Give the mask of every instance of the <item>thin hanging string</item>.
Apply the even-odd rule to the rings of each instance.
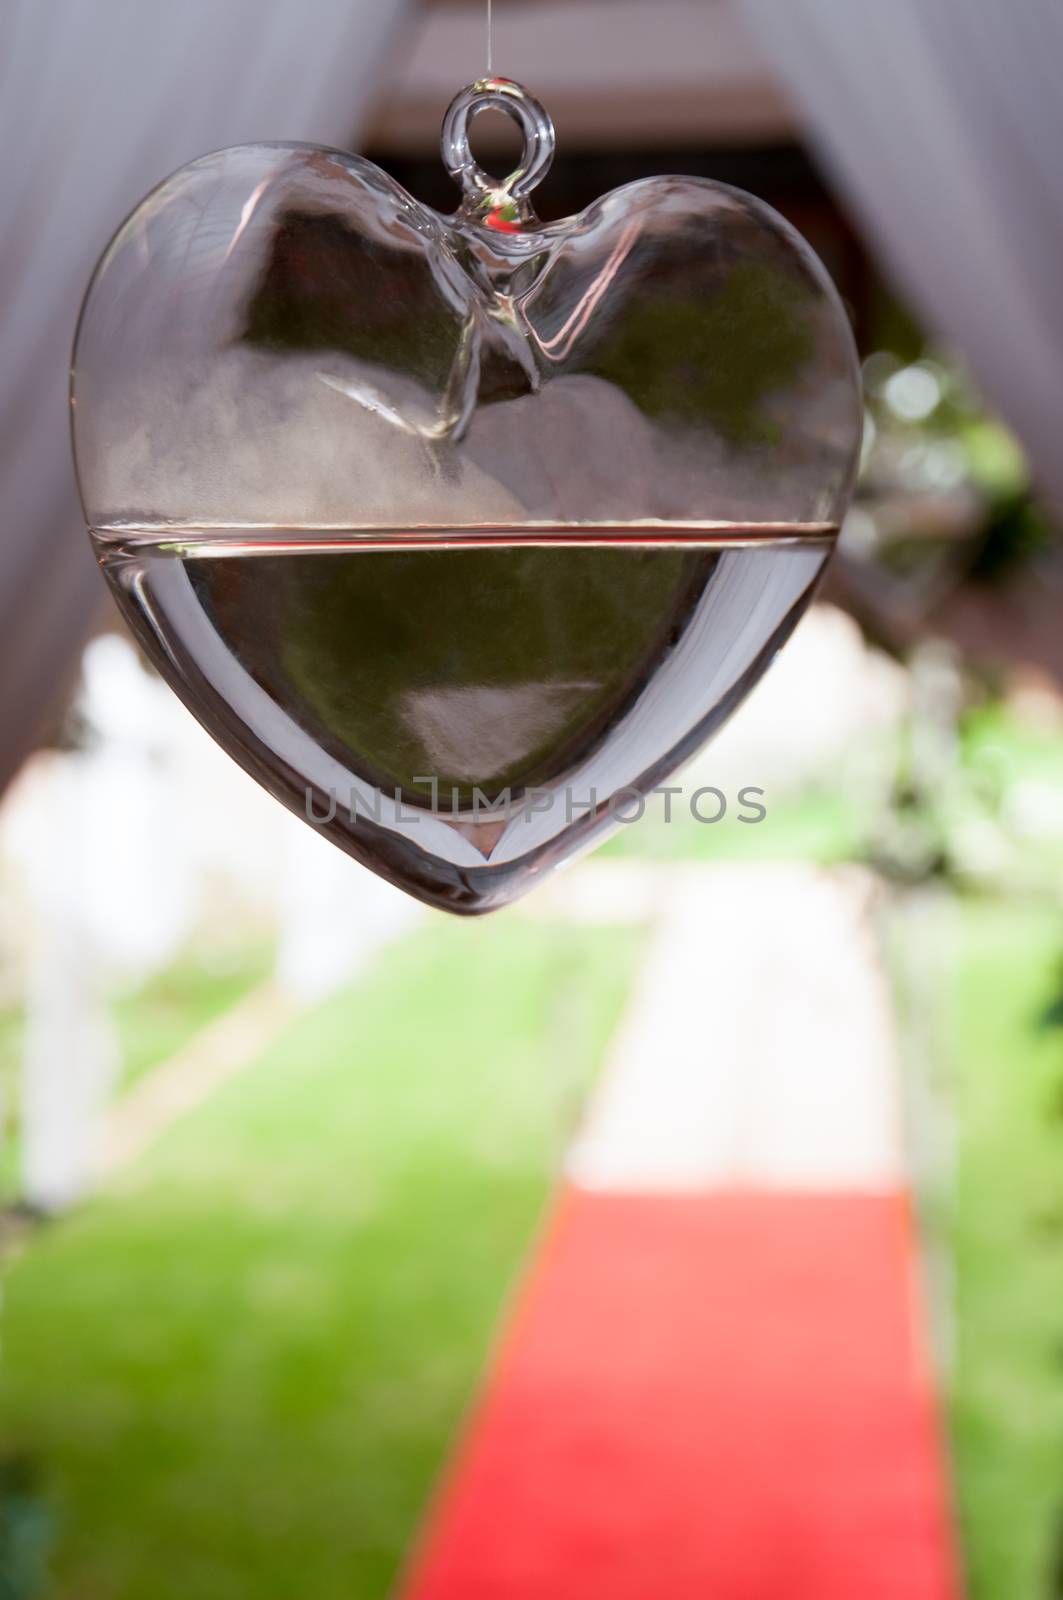
[[[493,69],[492,26],[492,0],[486,0],[486,73],[488,77],[492,77]]]

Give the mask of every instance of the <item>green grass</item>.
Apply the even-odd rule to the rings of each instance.
[[[24,1015],[21,1007],[10,1006],[0,1009],[0,1203],[6,1202],[14,1195],[17,1183],[17,1136],[21,1054],[24,1030]]]
[[[53,1558],[57,1600],[353,1600],[386,1595],[453,1431],[474,1387],[507,1288],[539,1218],[555,1165],[631,980],[641,936],[633,930],[577,931],[498,918],[486,923],[432,925],[391,949],[373,974],[294,1024],[257,1064],[180,1125],[110,1194],[39,1235],[9,1270],[5,1296],[5,1453],[42,1491],[59,1536]]]
[[[866,804],[862,812],[855,798],[839,784],[830,789],[811,786],[773,801],[770,793],[760,800],[767,814],[757,822],[742,821],[739,817],[755,813],[739,803],[737,794],[724,791],[729,806],[718,822],[699,822],[690,815],[690,797],[697,785],[687,783],[672,803],[672,820],[668,823],[648,809],[640,822],[620,826],[600,851],[603,856],[643,857],[663,862],[683,860],[712,861],[779,860],[804,860],[826,865],[860,857],[866,841]],[[703,816],[712,817],[719,808],[719,801],[709,794],[697,802]]]
[[[220,1016],[273,971],[274,951],[269,940],[237,944],[227,948],[197,947],[184,952],[176,962],[115,1002],[112,1014],[118,1035],[123,1086],[129,1084],[187,1044],[203,1027]]]
[[[1017,778],[1063,786],[1063,739],[1055,727],[1040,727],[1021,720],[998,702],[991,702],[968,713],[964,719],[962,733],[964,755],[968,764],[992,774],[1000,781],[1012,781]]]
[[[170,966],[112,1001],[110,1015],[116,1031],[119,1054],[119,1090],[125,1088],[190,1042],[201,1029],[235,1005],[253,987],[267,978],[273,969],[274,953],[271,941],[243,939],[237,942],[202,941],[186,951]],[[21,1057],[25,1024],[24,1008],[13,1005],[0,1009],[0,1203],[16,1200],[19,1193],[19,1109],[21,1093]],[[0,1587],[0,1600],[7,1599]]]
[[[956,1270],[958,1343],[952,1402],[952,1425],[960,1518],[971,1600],[1056,1600],[1063,1592],[1063,1035],[1057,1006],[1063,991],[1063,915],[1004,904],[968,902],[960,906],[953,1004],[953,1048],[959,1164],[951,1230]]]

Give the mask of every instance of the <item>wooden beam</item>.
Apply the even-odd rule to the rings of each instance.
[[[525,82],[547,104],[567,148],[604,148],[635,144],[764,143],[793,139],[797,125],[784,94],[732,0],[495,0],[494,70]],[[430,0],[415,22],[408,51],[397,78],[383,95],[366,142],[383,153],[416,155],[434,148],[443,111],[456,90],[484,70],[485,36],[483,0]],[[489,152],[494,141],[485,127],[482,148]]]

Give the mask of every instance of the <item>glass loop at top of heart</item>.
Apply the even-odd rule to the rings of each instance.
[[[462,215],[484,220],[486,224],[503,233],[517,233],[535,218],[528,197],[549,170],[553,159],[555,136],[552,122],[543,105],[521,85],[507,78],[487,77],[458,92],[446,111],[441,130],[441,152],[443,163],[463,194]],[[505,179],[493,179],[473,157],[469,142],[470,120],[487,109],[500,110],[513,119],[522,134],[523,147],[518,165]]]

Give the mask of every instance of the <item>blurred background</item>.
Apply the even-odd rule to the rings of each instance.
[[[186,4],[9,0],[1,25],[4,233],[0,251],[0,661],[0,1249],[3,1253],[0,1595],[6,1598],[385,1596],[399,1580],[467,1415],[558,1186],[591,1192],[900,1193],[915,1206],[912,1260],[940,1439],[949,1564],[983,1600],[1048,1600],[1063,1593],[1063,594],[1060,268],[1063,240],[1061,13],[1047,0],[902,0],[877,8],[814,0],[494,0],[494,69],[527,83],[554,115],[559,153],[536,202],[544,218],[576,212],[611,187],[658,172],[696,173],[748,189],[785,213],[827,263],[850,314],[863,363],[867,410],[860,486],[822,596],[773,670],[683,782],[765,792],[761,824],[649,814],[509,912],[463,924],[404,900],[275,805],[217,749],[148,667],[119,621],[93,564],[73,492],[65,418],[69,344],[88,272],[121,217],[157,179],[203,150],[248,139],[311,139],[364,152],[428,204],[453,209],[437,129],[452,94],[484,69],[480,0],[186,0]],[[572,1594],[685,1596],[681,1580],[627,1589],[600,1575],[592,1552]],[[425,1580],[421,1594],[568,1594],[524,1579],[463,1589]],[[480,121],[482,159],[504,169],[512,134]],[[797,1593],[920,1596],[945,1587],[815,1587]],[[712,1260],[676,1293],[710,1295]]]

